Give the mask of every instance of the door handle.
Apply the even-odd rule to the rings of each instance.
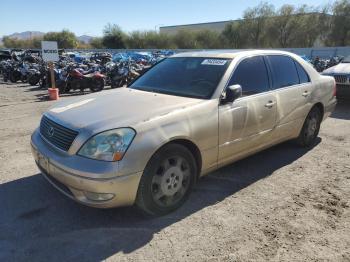
[[[275,102],[271,101],[269,101],[266,105],[265,103],[265,107],[270,108],[272,108],[274,106]]]
[[[309,91],[304,91],[302,95],[303,97],[307,97],[309,95]]]

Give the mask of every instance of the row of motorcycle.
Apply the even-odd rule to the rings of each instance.
[[[58,62],[54,64],[55,83],[61,94],[67,93],[73,90],[78,90],[83,91],[87,89],[93,92],[97,92],[103,90],[105,86],[109,85],[113,88],[121,87],[127,85],[146,71],[152,66],[151,64],[141,63],[130,58],[117,61],[118,62],[108,61],[103,63],[98,60],[85,60],[80,63],[74,62],[68,59],[62,59]],[[41,88],[47,88],[51,86],[51,76],[48,64],[42,61],[32,63],[26,61],[4,60],[0,62],[0,72],[4,82],[9,81],[13,83],[19,82],[28,83],[33,86],[37,85]]]
[[[318,72],[322,72],[325,70],[338,64],[344,59],[344,57],[338,56],[332,57],[328,59],[323,59],[317,56],[311,61],[310,61],[314,67]]]

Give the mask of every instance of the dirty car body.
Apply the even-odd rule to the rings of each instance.
[[[140,187],[146,185],[144,177],[150,175],[150,162],[154,163],[159,154],[172,154],[163,149],[176,145],[192,155],[182,157],[190,163],[193,156],[193,180],[223,166],[281,142],[299,137],[309,113],[316,107],[323,121],[333,110],[336,102],[333,92],[335,84],[333,78],[319,75],[307,62],[295,55],[287,52],[254,50],[235,52],[195,52],[179,54],[164,60],[133,83],[130,87],[88,95],[58,103],[44,113],[40,126],[33,134],[31,140],[32,149],[35,160],[43,174],[57,189],[74,200],[89,206],[104,208],[132,205],[139,200],[143,207],[148,205],[140,198]],[[115,143],[122,146],[112,156],[100,154],[99,159],[92,159],[84,148],[94,137],[92,148],[96,152],[96,143],[102,143],[96,135],[110,132],[117,132]],[[170,74],[174,74],[171,79],[184,85],[190,83],[191,90],[183,89],[184,93],[172,93],[172,85],[168,90],[154,87],[170,86],[164,82],[163,71],[166,66],[161,64],[169,60],[170,67],[177,63],[186,63],[183,67],[177,66]],[[170,178],[160,182],[155,191],[161,191],[169,197],[175,198],[175,191],[177,174],[186,167],[172,168],[170,160],[170,173],[161,174]],[[282,83],[278,76],[283,74],[276,65],[285,58],[295,67],[296,83]],[[228,88],[241,83],[242,95],[227,102]],[[213,79],[201,77],[198,73],[211,75],[216,69],[218,73]],[[261,65],[256,72],[252,69],[257,64]],[[253,84],[252,79],[257,82],[256,86],[248,86]],[[199,67],[205,71],[195,71]],[[148,86],[154,82],[154,86]]]

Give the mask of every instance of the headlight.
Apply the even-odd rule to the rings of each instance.
[[[93,159],[99,160],[110,161],[118,161],[122,159],[125,153],[132,141],[136,133],[133,129],[129,128],[120,128],[103,132],[96,135],[90,138],[82,147],[79,151],[78,155]]]

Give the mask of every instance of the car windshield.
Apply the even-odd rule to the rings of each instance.
[[[342,62],[340,63],[350,63],[350,56],[346,56],[348,57],[344,58]]]
[[[131,86],[132,89],[136,89],[146,91],[166,94],[204,99],[209,99],[212,95],[231,61],[231,59],[194,57],[176,57],[166,59],[153,67],[146,73],[135,81]]]

